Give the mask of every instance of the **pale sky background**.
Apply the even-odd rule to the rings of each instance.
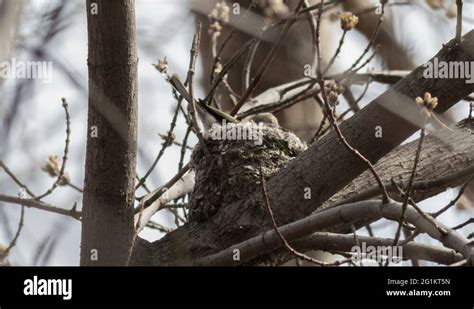
[[[67,98],[72,116],[72,130],[69,159],[67,170],[74,184],[83,187],[87,101],[86,93],[79,90],[56,68],[53,61],[53,80],[49,85],[36,80],[33,95],[29,95],[20,108],[7,145],[0,145],[0,157],[32,191],[39,194],[48,189],[55,180],[40,170],[41,166],[50,154],[62,155],[64,144],[64,114],[61,105],[61,97]],[[188,65],[189,50],[194,29],[194,17],[188,10],[188,2],[184,0],[136,0],[139,65],[139,145],[142,155],[137,159],[141,176],[154,158],[162,143],[158,134],[168,130],[174,103],[169,87],[162,76],[151,65],[157,58],[168,57],[169,71],[184,76]],[[25,216],[25,227],[10,257],[14,265],[32,265],[37,246],[55,231],[48,241],[56,246],[47,265],[79,265],[80,225],[78,221],[58,215],[27,208]],[[455,20],[445,18],[442,12],[435,13],[426,6],[424,1],[418,0],[416,6],[398,6],[390,9],[395,18],[396,38],[408,48],[418,66],[433,56],[454,34]],[[71,12],[70,25],[46,48],[77,77],[83,86],[87,87],[87,40],[85,6],[84,1],[67,1],[67,11]],[[170,147],[149,179],[149,186],[155,189],[177,173],[180,147]],[[30,0],[21,32],[31,38],[38,28],[40,13],[52,8],[55,0]],[[368,43],[363,36],[354,32],[348,35],[338,63],[342,67],[353,62]],[[9,224],[10,234],[0,228],[0,243],[8,244],[17,227],[20,211],[17,205],[0,204],[5,212],[0,214],[0,225]],[[81,206],[81,195],[68,187],[58,189],[44,201],[65,208],[71,208],[75,201]],[[442,221],[451,226],[459,223],[474,215],[473,208],[465,211],[452,211],[441,217]],[[18,189],[6,175],[0,172],[0,194],[18,195]],[[446,204],[450,199],[448,194],[444,193],[423,203],[423,209],[430,211]],[[396,226],[382,227],[378,222],[375,226],[378,236],[393,235]],[[9,98],[15,85],[16,80],[7,80],[0,94]],[[160,233],[147,229],[140,235],[150,240],[161,238]],[[364,102],[379,95],[384,88],[372,86]],[[180,141],[184,135],[185,127],[181,116],[175,133]],[[459,120],[467,115],[467,103],[455,107]],[[474,19],[473,1],[466,1],[464,14]],[[173,220],[168,215],[159,221],[173,227]],[[473,28],[473,24],[465,21],[465,32]],[[380,62],[376,59],[369,67],[380,68]],[[15,53],[17,59],[28,60],[22,53]],[[461,231],[466,234],[472,231],[472,226]],[[197,80],[202,75],[198,65]],[[202,90],[197,88],[197,95],[202,96]],[[0,105],[0,114],[5,108]],[[361,91],[356,88],[355,96]],[[34,38],[28,42],[34,45]]]

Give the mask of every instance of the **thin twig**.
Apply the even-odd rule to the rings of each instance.
[[[380,48],[380,45],[377,45],[372,53],[365,61],[352,71],[351,70],[351,74],[353,74],[359,71],[360,70],[373,60],[373,59],[377,54]]]
[[[0,194],[0,201],[13,204],[23,205],[27,207],[35,208],[62,215],[68,216],[78,220],[80,220],[82,213],[76,210],[76,204],[70,210],[58,207],[33,199],[27,199],[11,196]]]
[[[266,71],[270,65],[281,46],[285,37],[296,20],[288,19],[285,23],[284,27],[276,43],[269,52],[249,86],[244,93],[237,104],[233,109],[230,114],[231,116],[235,116],[240,109],[248,100],[255,90],[258,84],[263,77]],[[294,11],[296,15],[300,10],[304,4],[304,0],[299,0],[299,1]]]
[[[317,55],[317,79],[318,81],[323,80],[322,63],[321,43],[320,42],[320,30],[322,15],[324,4],[324,0],[321,0],[320,5],[317,16],[316,22],[317,24],[315,36],[316,51]],[[321,86],[321,84],[320,83],[320,88],[322,93],[324,94],[324,81]]]
[[[357,106],[366,94],[368,90],[371,83],[372,83],[372,79],[370,77],[369,79],[365,85],[365,87],[363,91],[360,96],[356,99],[355,103]]]
[[[244,62],[242,75],[243,79],[242,83],[243,87],[243,91],[244,91],[249,87],[250,83],[250,78],[251,68],[257,51],[261,41],[257,41],[252,47],[252,49],[248,52]]]
[[[196,110],[196,103],[194,98],[193,79],[195,71],[195,66],[199,49],[200,42],[200,38],[202,25],[198,21],[197,28],[198,28],[193,37],[193,41],[190,53],[190,64],[189,69],[187,75],[188,87],[190,99],[188,106],[188,112],[191,117],[192,123],[196,131],[196,134],[201,144],[205,146],[205,140],[199,128],[197,123]]]
[[[26,193],[28,193],[31,197],[35,197],[35,194],[22,182],[19,179],[4,163],[4,162],[0,160],[0,165],[6,173],[20,188],[24,189]]]
[[[323,130],[327,120],[327,115],[328,114],[324,113],[323,117],[317,131],[315,133],[313,137],[310,142],[310,144],[312,144],[318,140],[324,133]],[[320,107],[323,108],[323,106]]]
[[[320,89],[316,89],[311,91],[305,90],[300,92],[296,95],[291,97],[284,100],[279,101],[262,105],[258,105],[241,113],[237,117],[238,119],[242,119],[248,116],[260,113],[268,112],[272,113],[280,111],[290,107],[302,101],[312,97],[319,93]]]
[[[223,66],[216,78],[215,78],[207,95],[203,100],[207,105],[211,102],[214,95],[216,89],[223,80],[229,71],[237,62],[248,50],[251,46],[257,42],[257,38],[253,38],[244,44]]]
[[[184,162],[186,151],[186,149],[188,149],[187,143],[191,132],[191,128],[189,125],[188,127],[185,134],[185,135],[183,139],[182,144],[180,155],[180,159],[178,165],[178,171],[182,169]],[[189,150],[193,150],[192,148]]]
[[[237,32],[237,29],[239,29],[251,11],[256,5],[257,4],[257,0],[252,0],[251,2],[244,13],[241,17],[238,22],[229,33],[223,41],[217,53],[214,57],[214,61],[211,74],[211,85],[214,81],[215,73],[215,68],[216,70],[217,66],[221,59],[221,56],[225,48]]]
[[[297,22],[303,20],[307,20],[307,16],[306,14],[315,10],[319,10],[321,7],[320,3],[304,8],[303,8],[296,14],[292,14],[285,19],[283,19],[271,25],[270,29],[274,28],[275,27],[280,26],[285,22],[291,19],[296,21],[294,22]],[[344,0],[331,0],[333,1],[328,1],[324,3],[323,7],[323,11],[326,11],[336,6]]]
[[[68,157],[71,131],[70,126],[71,122],[70,121],[70,116],[66,99],[62,97],[62,105],[65,111],[66,123],[66,135],[65,144],[62,161],[61,167],[56,180],[53,184],[51,188],[44,193],[34,198],[36,200],[40,200],[49,195],[56,189],[63,180],[65,170]]]
[[[408,200],[410,205],[426,220],[432,223],[440,232],[441,233],[445,234],[446,230],[440,227],[437,223],[435,219],[435,217],[429,215],[423,211],[411,197],[409,197]],[[393,185],[396,187],[402,197],[405,198],[407,193],[403,191],[400,186],[396,183],[394,179],[392,178],[391,180]],[[417,231],[413,232],[416,233]]]
[[[405,192],[404,198],[402,206],[402,213],[399,220],[397,230],[394,239],[394,246],[398,246],[398,244],[402,227],[402,224],[405,220],[406,209],[407,209],[409,199],[412,193],[414,180],[416,173],[417,166],[421,155],[422,147],[425,135],[425,127],[421,127],[420,138],[418,144],[412,169],[407,188]]]
[[[439,210],[435,213],[434,212],[433,217],[437,217],[439,216],[448,210],[455,205],[462,196],[463,195],[465,190],[471,181],[474,177],[474,175],[471,175],[467,181],[462,185],[456,197],[450,201],[447,205]]]
[[[78,186],[73,184],[70,182],[69,181],[66,185],[79,192],[79,193],[83,193],[84,192],[83,189]]]
[[[351,89],[349,85],[348,87],[345,87],[342,95],[346,100],[349,106],[349,108],[354,114],[361,110],[360,109],[359,105],[358,107],[358,102],[357,102]],[[340,118],[341,117],[337,117],[338,122]]]
[[[143,184],[143,187],[147,193],[150,193],[151,192],[147,185],[145,184]],[[137,173],[136,173],[135,177],[137,181],[141,181],[139,180],[141,179]],[[135,198],[135,199],[139,200],[140,199]]]
[[[461,42],[462,30],[463,10],[463,0],[456,0],[457,10],[457,15],[456,34],[456,40],[459,42]]]
[[[178,142],[174,140],[172,140],[171,143],[173,145],[180,146],[178,147],[183,147],[183,143]],[[164,140],[164,144],[166,142],[167,138],[168,135],[163,134],[159,134],[159,136]],[[193,147],[186,145],[184,145],[185,149],[189,150],[193,150]]]
[[[381,5],[381,13],[379,17],[379,19],[374,31],[373,32],[368,44],[358,59],[352,64],[350,68],[345,71],[345,73],[347,73],[353,70],[360,62],[369,51],[371,46],[375,43],[376,40],[382,24],[384,15],[385,13],[385,5],[387,1],[383,0],[380,1]]]
[[[339,42],[339,44],[334,54],[326,68],[324,69],[323,74],[324,75],[329,71],[331,67],[334,63],[338,55],[340,54],[342,47],[343,46],[345,37],[348,31],[346,30],[344,30]]]
[[[362,247],[360,245],[359,238],[357,234],[357,231],[354,225],[355,224],[351,224],[351,230],[353,234],[355,243],[355,244],[358,248]],[[359,265],[362,266],[364,266],[361,258]]]
[[[173,115],[172,121],[171,121],[169,129],[160,150],[151,165],[148,169],[144,176],[140,178],[136,186],[135,185],[135,190],[139,189],[142,186],[146,184],[147,179],[153,171],[164,154],[167,148],[172,144],[173,138],[173,133],[175,129],[177,121],[178,116],[182,102],[183,98],[179,96],[177,106]]]
[[[474,223],[474,218],[471,218],[462,223],[452,228],[453,230],[457,230],[462,228],[470,224]]]
[[[17,231],[16,231],[15,235],[11,241],[8,247],[2,252],[0,252],[0,261],[6,258],[9,254],[12,248],[14,248],[21,233],[24,223],[24,217],[25,207],[23,204],[21,207],[20,219],[18,225]]]
[[[328,266],[332,265],[336,266],[347,263],[351,260],[349,259],[332,262],[330,263],[322,261],[317,260],[299,252],[293,248],[291,246],[280,232],[272,211],[267,190],[266,187],[266,183],[262,168],[260,165],[260,175],[262,190],[264,197],[265,204],[267,211],[268,215],[271,220],[272,225],[275,232],[277,234],[283,245],[287,250],[297,258],[300,258],[320,266]]]

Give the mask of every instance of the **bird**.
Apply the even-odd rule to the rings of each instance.
[[[277,118],[271,113],[259,113],[245,118],[245,120],[252,121],[256,124],[260,124],[261,123],[267,125],[278,127],[279,127],[279,123]]]
[[[196,110],[198,114],[206,132],[211,128],[214,123],[222,124],[223,122],[238,123],[237,119],[226,113],[218,109],[206,104],[202,99],[195,100],[196,104]],[[173,74],[169,80],[170,83],[173,87],[188,103],[192,104],[191,96],[179,78],[177,74]]]

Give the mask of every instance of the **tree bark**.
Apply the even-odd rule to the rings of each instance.
[[[462,171],[468,171],[474,167],[474,121],[463,121],[457,125],[455,131],[443,130],[427,135],[423,143],[421,154],[415,177],[415,183],[421,181],[431,181],[439,179],[444,175],[456,175],[453,180],[439,186],[426,186],[419,188],[415,188],[411,196],[417,202],[445,191],[448,185],[453,188],[469,180],[470,174],[460,175]],[[398,147],[383,158],[375,166],[379,175],[386,185],[391,197],[396,200],[403,201],[402,197],[395,187],[391,185],[391,179],[395,180],[401,188],[405,188],[413,168],[413,160],[419,141],[416,140],[407,144]],[[348,185],[334,195],[323,204],[323,208],[342,202],[347,203],[378,197],[380,193],[377,183],[369,171],[365,171]]]
[[[81,251],[81,265],[126,265],[134,233],[133,218],[134,182],[136,163],[137,123],[137,64],[135,14],[133,0],[88,0],[87,5],[89,86],[88,119],[88,129],[83,207]]]

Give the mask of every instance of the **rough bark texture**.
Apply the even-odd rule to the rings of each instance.
[[[435,112],[442,113],[474,90],[474,85],[466,83],[464,79],[425,79],[423,75],[424,67],[419,67],[347,121],[341,125],[341,129],[348,142],[374,163],[384,156],[417,130],[423,119],[414,102],[414,98],[428,92],[439,98],[439,104]],[[329,198],[349,183],[366,169],[366,165],[345,148],[334,133],[330,133],[313,145],[272,177],[267,184],[270,198],[277,222],[281,224],[288,223],[304,217],[320,207]],[[169,234],[154,243],[140,242],[140,248],[136,251],[135,263],[160,265],[175,264],[191,264],[196,257],[216,252],[224,248],[258,234],[269,228],[269,221],[261,207],[261,194],[258,190],[246,199],[227,206],[208,221],[188,224]],[[448,42],[436,56],[441,61],[474,61],[474,30],[464,36],[461,46],[454,41]],[[377,138],[374,131],[378,125],[383,128],[383,138]],[[304,190],[311,187],[312,199],[304,199]],[[401,111],[407,112],[400,116]]]
[[[136,163],[137,107],[137,70],[136,35],[133,0],[101,0],[99,1],[87,1],[89,86],[88,129],[83,208],[81,254],[81,265],[126,265],[133,235],[133,212],[134,182]],[[97,3],[98,14],[94,16],[93,9]],[[93,257],[94,249],[98,252],[97,261]],[[93,137],[95,128],[97,129],[97,137]]]
[[[445,175],[454,174],[474,167],[474,120],[461,122],[455,131],[444,130],[428,135],[424,141],[415,177],[415,181],[434,181]],[[375,167],[384,183],[390,185],[392,177],[399,184],[406,184],[410,176],[413,166],[413,160],[418,143],[417,140],[398,147],[378,162]],[[378,190],[378,185],[368,170],[358,177],[343,189],[337,193],[324,203],[324,207],[359,196],[357,200],[376,197],[378,195],[362,196],[362,192]],[[445,185],[429,186],[425,188],[416,189],[412,196],[415,201],[420,201],[437,194],[445,190]],[[460,185],[468,180],[470,176],[458,177],[449,184],[453,187]],[[403,201],[397,188],[389,189],[390,195],[394,200]]]

